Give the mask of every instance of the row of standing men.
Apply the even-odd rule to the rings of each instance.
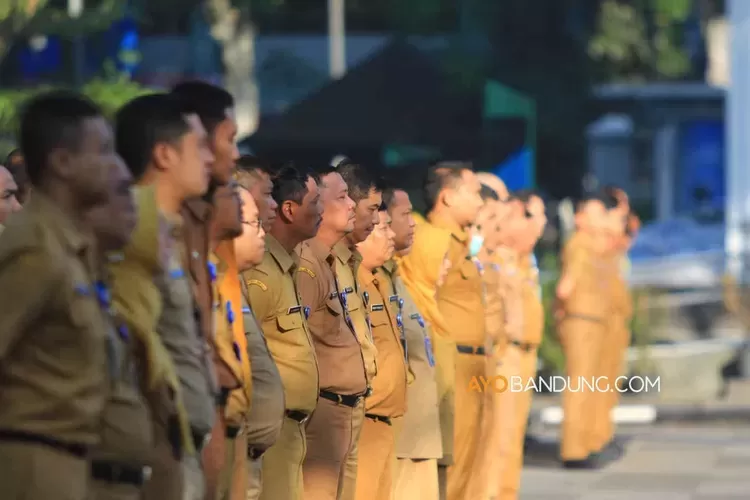
[[[423,188],[428,217],[415,221],[407,192],[349,161],[315,172],[290,166],[274,168],[253,157],[237,157],[232,95],[209,84],[188,82],[167,93],[136,98],[117,113],[113,132],[98,108],[80,96],[56,93],[37,97],[24,107],[19,132],[20,151],[32,192],[21,211],[8,218],[0,242],[0,477],[9,498],[324,499],[451,499],[516,498],[531,394],[476,392],[469,388],[477,376],[501,373],[533,377],[543,324],[539,278],[532,251],[546,223],[542,198],[528,191],[510,196],[498,177],[474,173],[466,164],[440,163],[430,168]],[[580,228],[599,237],[609,226],[603,217]],[[570,303],[581,285],[558,289],[560,297]],[[581,221],[592,219],[589,201],[581,205]]]

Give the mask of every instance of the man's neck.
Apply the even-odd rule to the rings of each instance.
[[[91,233],[91,227],[85,218],[88,213],[94,206],[90,204],[83,204],[71,191],[66,185],[51,183],[38,187],[37,191],[42,194],[54,204],[56,209],[63,213],[67,217],[71,220],[75,228],[85,234]]]
[[[447,207],[441,206],[437,206],[428,214],[428,218],[431,222],[439,224],[445,224],[454,226],[463,231],[467,230],[468,225],[460,224],[456,219],[453,213]]]
[[[155,183],[155,195],[158,208],[165,214],[170,215],[175,215],[179,213],[185,198],[176,193],[175,184],[164,179],[157,179]]]
[[[322,243],[328,248],[332,249],[345,235],[337,232],[332,231],[325,227],[321,227],[316,235],[316,239]]]
[[[367,262],[363,259],[361,263],[360,264],[359,269],[364,271],[370,274],[374,274],[374,270],[380,266],[372,266]]]
[[[270,233],[279,243],[286,252],[291,255],[297,245],[303,241],[287,226],[282,222],[277,219],[271,229]]]

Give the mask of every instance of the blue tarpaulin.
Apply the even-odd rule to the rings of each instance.
[[[493,169],[492,173],[500,177],[510,191],[532,188],[534,183],[531,175],[532,169],[531,163],[532,159],[531,152],[528,147],[524,147]]]

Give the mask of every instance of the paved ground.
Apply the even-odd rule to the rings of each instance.
[[[664,425],[622,431],[627,440],[627,454],[618,462],[598,471],[568,471],[560,469],[556,459],[555,430],[541,437],[542,444],[533,447],[528,454],[523,476],[520,500],[733,500],[750,498],[750,420],[746,426],[718,424],[712,425]]]

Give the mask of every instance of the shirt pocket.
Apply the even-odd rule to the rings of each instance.
[[[290,313],[287,311],[279,312],[276,318],[276,325],[279,332],[282,335],[302,328],[302,318],[300,312],[294,312]]]
[[[463,259],[460,265],[459,271],[461,275],[464,280],[469,280],[476,277],[478,274],[478,270],[475,263],[467,259]]]

